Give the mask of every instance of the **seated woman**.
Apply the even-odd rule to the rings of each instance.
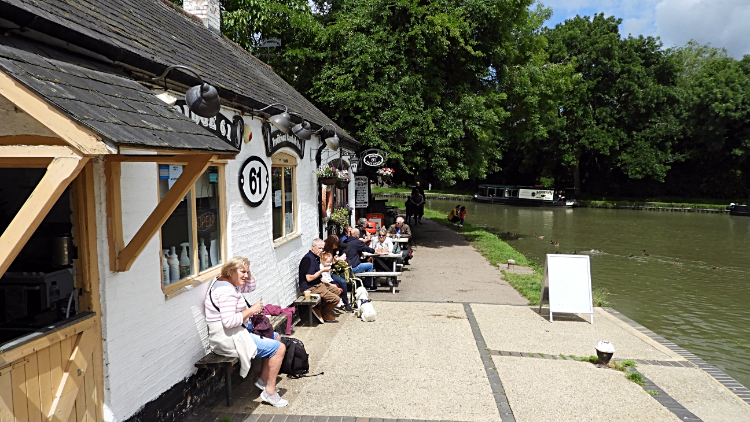
[[[274,332],[274,339],[263,338],[251,332],[250,316],[261,311],[263,307],[262,300],[249,307],[242,293],[253,292],[256,287],[256,282],[249,270],[249,260],[244,257],[234,257],[223,265],[220,276],[216,277],[211,284],[204,303],[206,319],[209,332],[209,344],[214,353],[224,356],[238,357],[240,362],[240,375],[244,378],[249,373],[252,358],[257,356],[262,358],[261,374],[254,384],[261,390],[261,400],[277,407],[285,407],[289,402],[280,397],[276,389],[276,379],[287,348],[277,340],[279,334]]]
[[[387,235],[387,230],[385,227],[381,227],[377,236],[373,238],[371,246],[375,251],[376,254],[388,254],[392,253],[394,246],[392,240]],[[394,270],[386,266],[379,260],[375,260],[374,265],[376,271],[389,272]],[[396,264],[403,264],[403,258],[396,258]]]
[[[322,254],[331,254],[334,263],[340,260],[346,260],[346,244],[340,242],[338,236],[332,234],[325,240]],[[330,274],[332,279],[332,283],[342,291],[340,295],[346,312],[352,313],[353,309],[348,299],[347,290],[347,284],[345,279],[335,274]]]

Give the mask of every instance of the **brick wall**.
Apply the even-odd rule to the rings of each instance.
[[[188,12],[198,17],[203,20],[207,27],[219,30],[220,28],[220,4],[219,0],[183,0],[183,9]]]
[[[97,163],[97,217],[101,281],[105,367],[105,413],[107,421],[123,421],[160,395],[196,372],[193,364],[207,353],[207,335],[203,311],[203,302],[208,282],[167,300],[162,291],[159,235],[152,238],[129,272],[115,273],[109,271],[103,163]],[[265,154],[259,121],[245,118],[254,135],[250,144],[243,144],[241,153],[226,165],[227,225],[228,256],[242,255],[250,258],[252,272],[259,282],[257,290],[248,297],[251,302],[262,297],[265,303],[289,305],[297,295],[297,265],[317,233],[316,179],[313,173],[316,164],[311,159],[311,145],[317,149],[318,141],[308,141],[304,160],[298,158],[297,176],[298,230],[302,235],[274,248],[271,229],[271,191],[259,207],[253,209],[243,202],[238,189],[238,172],[246,158],[253,155],[263,157],[270,170],[271,162]],[[157,165],[148,163],[130,163],[122,166],[123,231],[127,243],[158,203]],[[290,149],[283,151],[296,156]]]

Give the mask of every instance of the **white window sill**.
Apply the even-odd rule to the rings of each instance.
[[[301,232],[296,232],[287,235],[283,237],[276,239],[273,243],[273,247],[276,248],[285,244],[301,236]]]

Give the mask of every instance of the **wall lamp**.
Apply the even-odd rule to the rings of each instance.
[[[331,124],[324,124],[319,130],[314,133],[318,133],[322,131],[326,126],[331,126],[329,127],[333,128],[334,135],[325,139],[325,142],[329,149],[336,151],[338,150],[340,143],[339,139],[337,135],[335,126]]]
[[[285,108],[283,112],[269,117],[268,120],[271,124],[283,133],[288,134],[291,127],[291,117],[288,111],[288,107],[286,105],[279,103],[274,103],[263,108],[255,111],[260,112],[268,109],[275,106],[281,106]]]
[[[174,69],[179,69],[191,73],[198,78],[201,84],[188,89],[185,95],[186,104],[191,111],[200,117],[209,118],[216,116],[219,112],[221,107],[220,99],[216,88],[204,82],[199,74],[193,69],[187,66],[175,65],[167,68],[161,76],[151,79],[155,82],[163,79],[165,82],[165,91],[166,89],[166,75]]]
[[[309,122],[304,120],[299,124],[295,125],[292,129],[292,133],[299,138],[306,140],[310,140],[313,134],[319,133],[327,126],[333,127],[334,134],[333,136],[325,139],[325,143],[331,150],[336,151],[339,146],[339,139],[336,133],[336,128],[331,124],[326,124],[322,126],[319,130],[313,131]]]

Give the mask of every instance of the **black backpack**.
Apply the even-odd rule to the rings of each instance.
[[[279,372],[286,374],[292,378],[298,378],[308,373],[309,371],[309,356],[305,349],[304,344],[299,339],[288,337],[280,337],[280,341],[285,345],[286,349],[285,355]]]

